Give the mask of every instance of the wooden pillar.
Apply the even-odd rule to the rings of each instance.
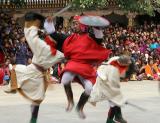
[[[63,26],[67,28],[69,25],[69,17],[63,17],[64,19]]]
[[[127,15],[128,21],[128,26],[130,27],[134,26],[134,18],[136,17],[136,13],[131,13],[130,11]]]

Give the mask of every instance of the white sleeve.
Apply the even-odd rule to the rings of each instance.
[[[98,29],[94,28],[93,27],[93,31],[96,38],[99,39],[103,38],[104,34],[103,35],[103,30]]]
[[[49,47],[44,40],[43,40],[39,37],[38,32],[39,29],[37,27],[33,26],[29,28],[25,28],[24,31],[27,42],[30,48],[34,55],[40,55],[40,53],[41,53],[47,48],[45,47]]]
[[[44,23],[44,28],[47,33],[47,34],[51,34],[55,32],[55,27],[53,21],[48,22],[46,19]]]

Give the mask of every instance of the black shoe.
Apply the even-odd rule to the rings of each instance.
[[[37,119],[36,118],[32,118],[30,121],[30,123],[37,123]]]
[[[116,123],[113,119],[109,119],[109,117],[106,122],[107,123]]]
[[[123,119],[122,115],[121,108],[117,106],[115,106],[115,114],[114,121],[120,123],[127,123],[127,121]]]
[[[127,121],[122,118],[124,117],[118,117],[120,118],[117,117],[114,119],[115,123],[127,123]]]

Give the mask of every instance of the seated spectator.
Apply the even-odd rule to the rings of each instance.
[[[3,83],[4,85],[8,85],[9,83],[10,77],[6,71],[5,74],[3,78]]]
[[[150,47],[151,50],[157,49],[159,46],[158,42],[157,42],[154,40],[153,40],[149,47]]]
[[[20,64],[27,65],[28,50],[28,49],[27,45],[25,41],[25,37],[23,36],[22,35],[19,39],[19,43],[17,43],[16,50],[16,55],[15,53],[16,57],[16,64]]]
[[[6,58],[5,63],[3,67],[4,75],[3,79],[3,83],[4,85],[9,84],[10,76],[9,68],[10,60],[9,58]]]
[[[137,62],[137,67],[138,65],[139,69],[137,73],[136,79],[139,81],[143,80],[147,78],[145,72],[145,67],[147,64],[147,62],[145,61],[139,64]]]
[[[157,63],[155,62],[151,59],[150,59],[148,63],[145,67],[145,72],[147,76],[147,79],[151,80],[155,79],[155,81],[158,77],[159,75],[160,77],[160,73],[158,69]]]

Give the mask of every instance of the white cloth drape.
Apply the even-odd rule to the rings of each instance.
[[[120,106],[124,104],[126,100],[124,99],[120,89],[120,74],[118,68],[115,67],[111,65],[108,64],[109,62],[112,62],[110,61],[107,63],[105,63],[103,63],[108,65],[102,65],[98,68],[97,73],[98,74],[95,85],[94,84],[93,89],[90,96],[89,102],[97,102],[105,100],[108,100],[112,102],[116,105]],[[119,57],[115,57],[112,59],[111,60],[114,60],[118,58]]]
[[[31,64],[27,66],[23,65],[16,65],[15,69],[17,80],[18,88],[20,88],[27,97],[33,100],[43,100],[45,95],[45,89],[44,74],[35,67],[35,65]],[[57,51],[55,55],[52,55],[50,50],[50,46],[46,44],[47,43],[43,40],[39,38],[38,33],[38,29],[35,27],[33,26],[29,28],[25,28],[24,33],[25,31],[25,35],[27,42],[33,53],[33,56],[32,63],[36,64],[46,69],[50,68],[51,67],[59,61],[62,57],[64,57],[63,53],[62,53],[59,51]]]

